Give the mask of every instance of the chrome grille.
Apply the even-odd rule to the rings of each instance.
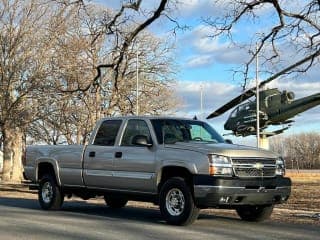
[[[273,177],[275,176],[276,166],[276,159],[260,158],[233,158],[232,160],[233,168],[235,175],[239,177]]]

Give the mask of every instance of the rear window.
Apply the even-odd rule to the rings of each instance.
[[[101,125],[98,131],[95,139],[93,144],[95,145],[110,146],[114,146],[117,135],[122,122],[122,120],[105,120]]]

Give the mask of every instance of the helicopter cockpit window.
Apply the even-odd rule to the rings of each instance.
[[[240,105],[238,108],[238,112],[245,111],[249,110],[250,108],[249,104],[251,103],[247,103]]]
[[[233,110],[230,115],[231,118],[235,118],[237,116],[238,108],[237,108]]]
[[[237,117],[238,113],[243,111],[247,111],[250,110],[250,104],[249,102],[244,104],[243,104],[239,106],[232,111],[230,115],[230,118],[234,118]]]

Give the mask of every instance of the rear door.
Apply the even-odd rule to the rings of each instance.
[[[133,138],[138,135],[143,135],[148,138],[149,142],[153,142],[150,132],[148,123],[144,120],[138,119],[129,119],[126,124],[120,144],[117,148],[116,157],[114,161],[114,172],[115,184],[118,189],[126,190],[130,190],[150,193],[155,192],[156,181],[155,176],[156,163],[155,158],[155,144],[151,147],[141,146],[137,146],[132,143]]]
[[[120,127],[123,121],[119,119],[112,119],[110,120],[105,120],[100,126],[97,132],[95,139],[93,143],[87,146],[84,156],[84,168],[83,175],[85,184],[89,187],[104,188],[114,188],[113,179],[113,164],[115,153],[115,145],[117,137]]]

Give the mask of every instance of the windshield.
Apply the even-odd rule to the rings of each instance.
[[[216,143],[223,143],[224,140],[211,126],[204,122],[193,120],[187,120],[165,119],[153,119],[151,121],[155,131],[157,138],[159,144],[163,144],[163,142],[167,144],[173,144],[177,142],[185,142],[194,141]]]

